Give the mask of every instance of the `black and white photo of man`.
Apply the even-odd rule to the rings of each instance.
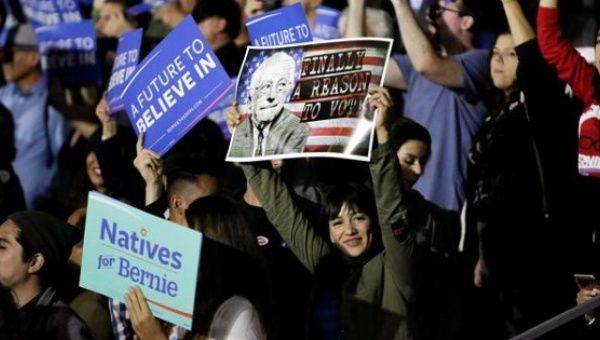
[[[293,58],[285,52],[276,52],[262,62],[252,75],[250,83],[248,107],[249,115],[236,129],[231,144],[229,157],[256,157],[303,152],[309,130],[308,124],[300,122],[300,118],[284,107],[286,99],[293,88],[296,69],[296,64]]]

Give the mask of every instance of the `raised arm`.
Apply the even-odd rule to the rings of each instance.
[[[542,7],[549,8],[554,8],[556,9],[558,5],[558,0],[540,0],[539,4],[541,8]]]
[[[583,100],[585,104],[589,105],[595,101],[595,94],[592,86],[594,77],[597,73],[596,69],[585,60],[564,37],[561,30],[557,5],[557,0],[541,0],[540,3],[537,17],[538,37],[538,42],[544,59],[551,65],[555,67],[558,72],[559,77],[570,85],[577,96]]]
[[[151,150],[143,148],[143,133],[140,133],[137,144],[136,145],[137,155],[133,162],[134,166],[139,172],[145,183],[145,198],[144,205],[147,206],[158,200],[161,196],[164,190],[162,180],[163,168],[160,156]]]
[[[294,200],[287,187],[279,175],[272,170],[261,168],[252,164],[242,164],[242,168],[247,179],[248,183],[262,205],[269,220],[278,231],[281,236],[287,243],[292,251],[308,270],[314,273],[318,264],[331,250],[330,246],[316,233],[306,217],[295,204]],[[241,115],[234,104],[227,112],[227,123],[230,130],[232,130],[241,123]]]
[[[371,103],[379,109],[376,124],[377,139],[379,146],[373,153],[370,167],[383,243],[386,254],[385,258],[386,264],[399,287],[411,287],[413,278],[413,260],[414,242],[409,232],[409,227],[407,219],[406,193],[400,183],[402,177],[398,160],[396,155],[388,144],[389,138],[386,122],[391,106],[391,100],[386,90],[381,90],[372,96]]]
[[[346,24],[342,27],[340,29],[342,33],[343,37],[347,38],[362,37],[366,36],[366,19],[365,0],[353,0],[348,2],[348,8]]]
[[[251,187],[261,203],[269,220],[275,227],[283,238],[287,243],[292,251],[308,270],[314,273],[317,266],[323,257],[328,254],[331,250],[330,246],[316,233],[306,217],[299,209],[296,205],[293,198],[284,182],[276,172],[270,169],[261,168],[250,164],[243,164],[242,168]]]
[[[444,86],[455,88],[463,88],[463,78],[462,69],[458,61],[451,57],[441,56],[434,48],[424,32],[420,27],[415,17],[409,4],[409,0],[391,0],[394,7],[402,41],[409,57],[416,72],[423,75],[429,79]]]
[[[535,34],[533,29],[527,20],[523,12],[522,8],[518,0],[502,0],[504,10],[507,20],[509,24],[510,30],[514,40],[515,45],[520,45],[528,41],[535,39]]]

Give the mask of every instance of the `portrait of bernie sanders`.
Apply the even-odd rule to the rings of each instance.
[[[250,83],[248,106],[249,117],[241,122],[237,127],[231,142],[230,157],[255,157],[303,152],[309,130],[308,124],[300,122],[300,118],[284,107],[284,103],[294,84],[296,64],[293,58],[285,52],[276,52],[261,63],[252,75]]]

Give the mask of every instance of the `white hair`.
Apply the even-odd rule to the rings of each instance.
[[[283,73],[292,85],[294,82],[296,68],[296,64],[293,58],[284,52],[276,52],[266,59],[259,66],[252,75],[250,83],[251,92],[253,92],[260,83],[263,73],[276,70],[283,70],[282,74]]]

